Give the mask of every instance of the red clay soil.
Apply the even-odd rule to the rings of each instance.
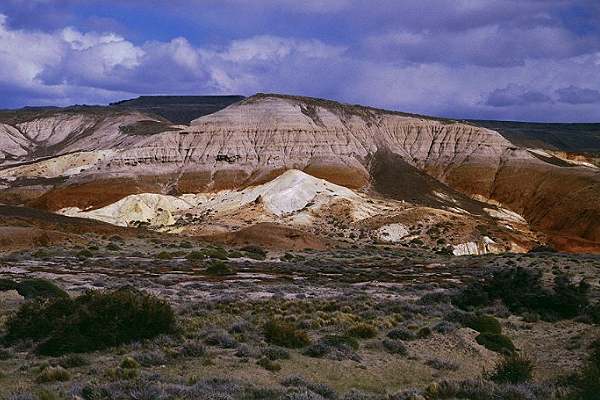
[[[312,163],[302,170],[308,174],[318,178],[323,179],[336,184],[350,188],[355,189],[363,188],[369,184],[370,178],[364,169],[353,168],[348,166],[343,166],[320,163]]]
[[[575,237],[562,236],[557,234],[553,235],[549,234],[549,244],[557,250],[562,252],[577,253],[589,253],[600,254],[600,242],[590,241]]]
[[[58,231],[48,230],[30,227],[22,227],[0,226],[0,252],[29,249],[33,249],[42,246],[47,246],[65,243],[80,244],[86,242],[82,236],[70,234],[66,234]]]
[[[153,193],[160,193],[166,183],[166,177],[149,177],[139,178],[119,178],[96,180],[83,183],[58,186],[36,199],[26,204],[30,207],[50,211],[56,211],[68,207],[79,207],[80,209],[99,208],[113,203],[129,195],[148,192]]]
[[[257,245],[268,249],[285,250],[301,250],[306,249],[325,250],[334,246],[334,242],[300,230],[271,223],[260,223],[237,231],[212,235],[202,236],[201,239],[211,242],[219,243],[234,246]]]

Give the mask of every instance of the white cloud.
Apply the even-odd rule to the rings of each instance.
[[[329,45],[317,40],[300,40],[263,35],[241,40],[235,40],[224,51],[213,53],[224,60],[236,62],[265,61],[273,62],[282,60],[292,55],[296,55],[308,58],[325,58],[337,57],[345,51],[345,47]]]
[[[112,33],[98,34],[94,32],[88,33],[82,33],[71,27],[63,28],[61,35],[63,40],[69,44],[73,50],[85,50],[100,44],[123,42],[124,38]]]
[[[523,28],[492,25],[467,29],[446,38],[442,32],[401,30],[372,36],[358,48],[350,48],[318,40],[263,35],[234,40],[219,46],[196,47],[185,38],[178,37],[168,41],[152,41],[136,44],[124,37],[110,32],[84,32],[68,27],[49,33],[8,28],[5,16],[0,14],[0,86],[6,97],[15,96],[14,104],[59,104],[110,101],[136,94],[249,94],[272,91],[334,98],[344,101],[422,113],[466,117],[554,120],[600,119],[600,109],[588,103],[592,92],[600,91],[600,54],[584,47],[566,31],[553,27]],[[586,89],[570,104],[557,102],[559,90],[572,87]],[[505,33],[506,38],[494,41]]]
[[[27,32],[9,29],[6,24],[6,16],[0,14],[0,82],[12,83],[17,86],[28,87],[34,87],[40,85],[36,79],[37,75],[43,71],[45,67],[60,62],[64,50],[64,46],[60,41],[48,34],[33,32]]]

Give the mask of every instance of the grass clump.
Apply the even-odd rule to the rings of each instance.
[[[70,354],[61,358],[58,362],[60,366],[66,369],[75,368],[84,366],[89,365],[89,360],[81,355],[79,354]]]
[[[281,365],[269,359],[270,358],[263,357],[257,361],[257,365],[258,365],[264,368],[269,371],[274,372],[281,370]]]
[[[355,324],[348,329],[346,333],[349,336],[362,339],[367,339],[375,337],[377,334],[377,329],[373,326],[369,324],[363,323]]]
[[[239,345],[238,341],[232,336],[227,332],[223,330],[217,330],[208,333],[205,339],[206,344],[213,346],[217,346],[223,348],[229,348],[229,349],[238,347]]]
[[[60,366],[55,367],[48,367],[44,368],[40,374],[36,378],[36,382],[40,383],[63,382],[69,381],[71,379],[71,375],[67,370]]]
[[[275,346],[270,346],[263,350],[262,355],[272,361],[274,361],[284,359],[289,359],[290,357],[290,353],[284,348],[279,347]]]
[[[382,344],[386,351],[392,354],[397,354],[402,355],[404,356],[408,354],[408,350],[404,344],[401,340],[395,339],[385,338],[382,342]]]
[[[147,351],[136,352],[133,356],[136,361],[141,365],[145,367],[158,366],[165,365],[169,362],[167,354],[161,350],[149,350]]]
[[[120,368],[125,369],[136,369],[140,368],[140,365],[134,358],[130,357],[126,357],[121,361],[120,366]]]
[[[62,400],[63,398],[52,391],[45,389],[41,389],[37,394],[37,399],[40,400]]]
[[[283,321],[271,320],[265,324],[264,329],[263,329],[265,338],[268,343],[289,348],[300,348],[310,344],[310,340],[306,332],[297,329],[292,325]]]
[[[316,358],[326,357],[338,360],[349,359],[357,360],[358,356],[354,353],[359,347],[359,343],[357,339],[346,335],[328,335],[323,337],[316,343],[311,345],[304,351],[304,355]]]
[[[204,357],[207,353],[206,347],[201,342],[193,340],[188,340],[183,344],[181,354],[187,357]]]
[[[5,339],[9,343],[24,339],[29,339],[40,342],[37,347],[37,353],[54,356],[70,353],[78,353],[98,350],[138,340],[148,339],[164,333],[171,333],[175,326],[175,314],[167,303],[155,297],[133,289],[121,289],[114,291],[91,291],[74,299],[66,298],[51,299],[43,301],[39,300],[26,303],[8,320]]]
[[[487,374],[487,378],[497,383],[503,383],[518,384],[531,380],[534,368],[533,361],[523,355],[514,353],[506,356],[496,364],[495,368],[491,373]]]

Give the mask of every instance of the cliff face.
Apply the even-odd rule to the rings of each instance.
[[[468,124],[306,98],[275,95],[256,95],[212,114],[196,119],[188,126],[169,127],[169,131],[148,135],[126,135],[120,127],[152,118],[138,113],[124,113],[114,117],[90,120],[76,115],[31,121],[12,126],[0,125],[0,141],[6,160],[21,159],[60,150],[61,154],[86,150],[113,150],[110,154],[95,159],[92,166],[70,175],[65,182],[55,186],[30,204],[56,211],[65,207],[87,208],[105,206],[129,194],[148,192],[171,194],[193,193],[240,188],[267,182],[289,169],[299,169],[311,175],[350,188],[376,192],[397,199],[430,205],[455,203],[462,209],[477,213],[483,205],[478,200],[504,206],[524,216],[533,226],[584,248],[600,241],[600,175],[597,169],[583,166],[560,166],[537,157],[526,149],[517,147],[495,131]]]

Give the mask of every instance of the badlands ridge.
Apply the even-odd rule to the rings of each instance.
[[[594,164],[516,145],[496,131],[465,122],[433,118],[303,97],[258,94],[196,119],[188,125],[176,125],[159,115],[126,108],[104,107],[80,107],[63,109],[25,110],[0,113],[0,203],[30,207],[65,215],[89,218],[120,226],[138,226],[207,238],[244,232],[259,224],[282,224],[303,235],[325,238],[333,244],[382,242],[462,254],[527,250],[544,243],[566,251],[600,251],[600,173]]]

